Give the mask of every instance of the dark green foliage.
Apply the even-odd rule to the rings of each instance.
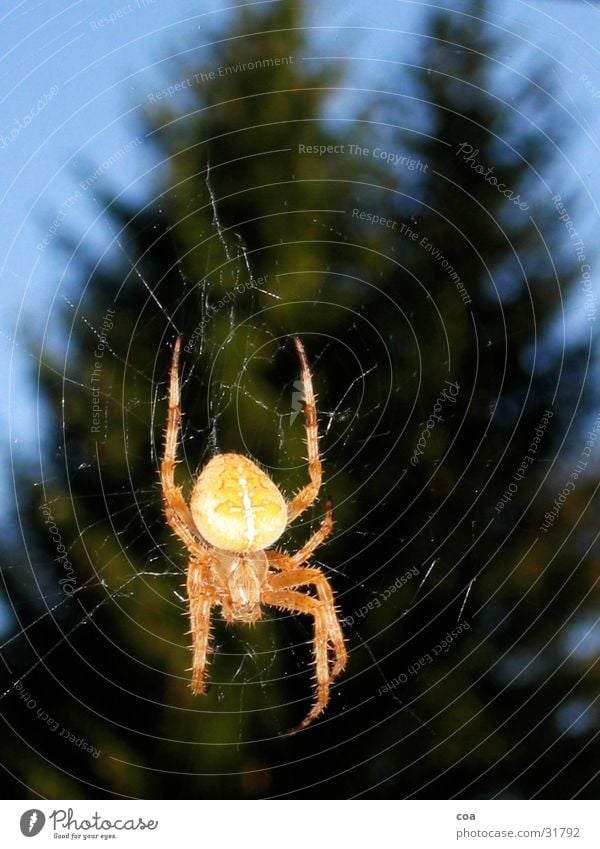
[[[565,661],[560,628],[592,585],[594,569],[579,560],[574,539],[552,560],[572,516],[584,516],[590,485],[581,481],[551,538],[537,529],[556,492],[556,481],[535,497],[570,420],[585,374],[584,348],[554,349],[548,336],[577,271],[545,250],[565,238],[561,225],[532,172],[552,174],[554,144],[515,112],[532,89],[515,93],[513,105],[489,94],[503,44],[473,20],[450,28],[447,14],[432,15],[419,71],[390,70],[387,95],[355,105],[362,121],[336,121],[331,113],[330,91],[343,82],[343,65],[302,61],[308,46],[296,3],[239,18],[228,36],[169,64],[169,83],[270,57],[293,57],[293,61],[204,79],[186,91],[186,105],[169,98],[148,109],[145,120],[162,167],[160,196],[141,211],[104,197],[105,218],[122,243],[119,267],[101,264],[85,243],[76,253],[83,293],[64,364],[43,353],[42,379],[56,456],[45,456],[42,472],[21,470],[20,511],[31,564],[17,551],[5,577],[24,626],[45,612],[45,603],[60,605],[10,647],[8,686],[56,643],[57,647],[19,684],[58,723],[101,750],[97,759],[51,732],[14,690],[2,703],[6,718],[4,761],[15,771],[5,795],[84,796],[194,797],[395,795],[405,797],[569,796],[593,776],[592,749],[577,757],[587,733],[562,735],[556,712],[563,698],[591,699],[598,673],[580,682],[581,662]],[[290,417],[298,367],[288,335],[301,334],[314,367],[328,491],[336,502],[336,538],[319,553],[345,618],[352,664],[334,689],[326,717],[299,737],[284,736],[306,711],[312,684],[308,622],[271,613],[254,629],[228,629],[216,618],[211,692],[203,699],[188,694],[185,603],[179,596],[187,558],[163,520],[158,475],[171,344],[177,331],[191,347],[184,357],[182,484],[191,478],[215,449],[248,451],[265,465],[288,494],[304,482],[302,417]],[[539,451],[513,502],[495,510],[548,408],[554,412]],[[68,552],[78,591],[67,600],[58,582],[65,576],[40,509],[47,502]],[[456,153],[464,142],[530,207],[520,209]],[[322,499],[307,520],[284,536],[286,548],[298,546],[322,512]],[[376,147],[420,160],[422,169],[389,163],[372,156]],[[545,127],[554,114],[541,88],[535,119]],[[100,387],[101,429],[92,430],[92,384]],[[345,145],[344,153],[309,155],[299,145]],[[102,357],[95,354],[107,309],[114,310]],[[395,223],[390,227],[368,221],[368,213]],[[369,156],[349,152],[349,144],[369,148]],[[435,409],[442,419],[426,427]]]

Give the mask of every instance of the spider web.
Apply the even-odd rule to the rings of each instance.
[[[242,227],[227,228],[208,163],[195,202],[210,205],[209,224],[198,232],[198,244],[207,250],[206,272],[199,281],[186,277],[185,257],[162,225],[160,203],[154,211],[158,238],[175,246],[176,263],[163,278],[151,276],[131,246],[129,228],[116,229],[110,211],[101,207],[99,217],[109,234],[99,265],[122,268],[122,288],[101,304],[80,300],[80,285],[63,285],[65,309],[72,319],[72,337],[103,345],[102,405],[111,405],[111,424],[122,437],[121,451],[113,457],[96,437],[84,448],[68,440],[72,403],[91,403],[91,380],[77,371],[78,349],[51,338],[61,358],[52,358],[53,376],[61,385],[63,443],[49,449],[52,459],[33,480],[35,508],[47,510],[44,535],[55,525],[65,557],[49,562],[46,539],[27,539],[22,559],[5,570],[15,626],[0,646],[7,674],[0,701],[31,717],[33,743],[44,728],[45,685],[79,706],[95,731],[122,724],[128,732],[149,736],[158,750],[147,767],[156,771],[161,758],[186,774],[261,773],[260,761],[243,760],[248,749],[261,753],[306,715],[314,690],[310,621],[268,610],[257,627],[226,626],[215,610],[209,695],[192,700],[189,695],[187,608],[184,589],[186,554],[165,527],[158,476],[166,414],[168,372],[173,340],[178,333],[191,348],[182,355],[182,426],[177,477],[186,494],[203,464],[217,451],[241,451],[262,464],[288,497],[306,481],[300,377],[291,337],[298,333],[306,345],[317,394],[324,482],[319,500],[281,539],[286,551],[296,550],[319,523],[326,493],[333,495],[336,514],[335,536],[313,559],[332,583],[351,652],[350,668],[332,688],[330,704],[318,726],[348,741],[388,720],[397,720],[395,740],[435,738],[442,721],[430,702],[414,695],[432,686],[426,654],[447,629],[483,618],[482,630],[501,628],[508,614],[496,597],[507,580],[538,556],[543,570],[555,555],[539,553],[541,537],[526,536],[524,550],[511,549],[509,573],[483,585],[494,558],[482,542],[497,517],[478,509],[480,493],[488,486],[505,451],[504,442],[485,448],[489,423],[505,416],[507,441],[517,432],[528,396],[501,401],[500,368],[493,349],[522,345],[528,334],[535,355],[559,341],[566,353],[585,328],[586,308],[570,294],[547,338],[540,337],[534,304],[532,326],[508,325],[502,338],[473,320],[463,332],[475,341],[473,383],[459,397],[435,395],[452,382],[461,333],[430,346],[431,326],[443,337],[447,326],[419,324],[421,313],[438,311],[438,277],[414,279],[402,269],[395,279],[424,292],[415,312],[403,311],[402,294],[379,285],[388,264],[398,266],[405,247],[397,235],[379,241],[377,259],[366,223],[358,236],[346,208],[311,211],[312,238],[333,241],[341,253],[355,240],[359,248],[346,262],[295,272],[274,254],[272,272],[265,280],[256,269],[261,258],[247,247]],[[538,231],[543,250],[532,258],[518,245],[511,268],[492,272],[488,295],[509,308],[516,280],[526,279],[541,254],[551,267],[572,247],[568,240],[550,249]],[[123,345],[106,326],[106,306],[118,307],[129,290],[143,290],[147,299]],[[176,744],[222,747],[212,773],[210,759],[187,761],[167,746],[180,719],[182,726]],[[534,468],[541,478],[554,463],[570,472],[574,454],[561,444],[555,453],[539,451]],[[455,438],[469,426],[469,417],[482,425],[470,432],[479,468],[464,451],[459,464],[450,462]],[[295,299],[281,294],[292,274],[300,292],[304,278],[310,283],[310,307],[294,313]],[[378,209],[381,186],[368,187],[366,169],[359,182],[361,209]],[[364,786],[386,780],[398,766],[384,751]],[[409,465],[425,467],[417,448],[427,432],[430,466],[415,486]],[[107,759],[134,769],[137,753],[115,744]],[[473,388],[480,381],[492,385],[490,408],[482,412]],[[446,441],[428,423],[437,403],[444,406]],[[123,700],[112,710],[96,695],[95,685]],[[338,333],[322,329],[328,314],[345,314]],[[569,414],[580,416],[581,394],[562,401]],[[418,233],[422,220],[413,208],[401,219]],[[536,489],[521,503],[522,511],[548,497]],[[162,334],[158,351],[143,347],[158,325]],[[456,527],[449,528],[443,510],[455,501]],[[590,367],[591,333],[585,352],[581,393]],[[441,654],[463,656],[458,637]],[[78,486],[93,470],[99,477],[87,490]],[[514,529],[507,523],[498,545],[508,544]],[[554,387],[547,401],[558,408],[562,397]],[[536,366],[523,354],[524,372],[532,377]],[[66,562],[86,565],[72,579]],[[66,731],[75,731],[72,719],[59,718]],[[500,493],[515,469],[504,469]],[[108,381],[112,369],[128,379]],[[506,243],[513,248],[509,220]],[[215,244],[224,262],[214,260]]]
[[[223,229],[208,166],[205,181],[213,212],[212,225],[233,271],[233,287],[250,280],[251,310],[246,305],[241,319],[235,297],[219,308],[227,317],[229,333],[218,349],[207,320],[214,282],[209,273],[197,286],[199,308],[195,321],[193,353],[184,354],[181,376],[183,418],[178,479],[189,495],[191,482],[209,457],[220,451],[239,450],[262,462],[254,450],[255,436],[240,415],[241,405],[267,413],[269,439],[275,439],[278,468],[267,468],[276,481],[282,473],[302,484],[308,478],[304,455],[297,450],[304,439],[304,418],[299,363],[293,359],[290,334],[277,337],[260,312],[269,301],[277,304],[281,297],[256,280],[247,248],[240,234]],[[92,574],[83,581],[70,568],[58,591],[43,584],[47,563],[32,563],[38,613],[0,645],[10,681],[0,696],[0,700],[27,696],[30,676],[42,667],[59,680],[62,650],[68,647],[78,654],[77,637],[84,628],[97,627],[112,644],[120,638],[111,633],[111,619],[135,620],[140,610],[139,589],[142,583],[158,609],[168,607],[185,615],[185,553],[172,559],[165,550],[159,481],[147,489],[134,488],[134,501],[78,528],[81,539],[110,524],[111,528],[91,557]],[[216,609],[208,685],[237,717],[236,739],[241,743],[246,738],[245,719],[246,688],[251,684],[263,691],[263,710],[271,711],[273,683],[278,675],[303,677],[306,692],[301,705],[308,705],[313,696],[311,622],[267,610],[260,626],[262,638],[258,647],[254,628],[225,627]],[[367,383],[377,377],[379,363],[354,361],[354,369],[328,386],[321,377],[321,365],[340,345],[340,339],[320,337],[312,351],[311,369],[319,392],[318,407],[321,455],[325,472],[321,496],[314,509],[284,535],[285,548],[291,551],[305,540],[320,518],[324,493],[336,488],[336,476],[344,474],[344,466],[359,457],[365,436],[356,434],[356,421],[371,422],[373,439],[389,436],[389,430],[380,432],[385,399],[365,402]],[[123,439],[128,443],[129,413],[149,421],[147,461],[157,469],[162,455],[162,434],[166,417],[168,370],[153,368],[137,376],[152,389],[118,401],[123,417]],[[147,290],[151,324],[160,316],[166,328],[165,353],[170,357],[172,339],[183,332],[137,264],[131,259],[122,233],[116,234],[109,222],[112,245],[129,266],[128,283]],[[254,357],[271,363],[284,356],[291,362],[288,379],[279,387],[275,405],[267,404],[248,376],[248,364]],[[123,364],[123,355],[115,349],[98,318],[90,318],[66,295],[66,307],[76,314],[75,325],[104,346],[104,358]],[[335,585],[343,618],[343,593],[357,583],[346,564],[333,565],[322,550],[312,559]],[[64,494],[52,498],[52,479],[36,481],[51,529],[58,527],[56,517],[63,512]],[[225,380],[220,373],[219,357],[225,347],[236,344],[240,372],[234,381]],[[236,447],[223,444],[221,421],[236,418],[240,438]],[[377,532],[367,532],[357,521],[340,531],[362,545]],[[137,572],[129,552],[140,544],[148,546],[142,557],[148,568]],[[63,540],[59,529],[60,545],[64,547],[63,565],[70,563],[78,540]],[[377,668],[377,661],[370,647],[361,638],[353,617],[348,618],[344,629],[356,634]],[[206,384],[205,398],[187,410],[186,403],[197,384]],[[52,622],[53,639],[41,646],[35,640],[36,631]],[[275,713],[267,725],[275,735],[287,732],[284,722]],[[90,386],[65,376],[65,380],[89,396]],[[183,667],[176,685],[184,690],[188,681]],[[82,461],[75,474],[85,474],[91,464]],[[98,469],[106,461],[96,444]],[[182,293],[190,284],[179,270]],[[331,225],[322,222],[323,235],[332,235]],[[361,583],[364,590],[377,598],[378,591]],[[106,508],[112,492],[101,492]],[[182,626],[180,643],[185,646],[188,639]],[[130,529],[141,521],[140,531],[132,535]],[[229,660],[224,677],[221,660]],[[338,710],[347,708],[342,697]],[[290,447],[290,432],[296,433]]]

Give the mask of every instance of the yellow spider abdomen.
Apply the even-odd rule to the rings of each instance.
[[[242,455],[227,453],[216,456],[206,464],[195,484],[190,503],[190,509],[197,528],[204,540],[214,547],[234,552],[250,552],[262,550],[273,544],[282,535],[287,523],[287,506],[281,492],[265,473],[250,459]]]

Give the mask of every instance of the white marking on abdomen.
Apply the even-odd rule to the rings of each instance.
[[[254,517],[254,513],[251,500],[248,489],[247,481],[244,477],[240,477],[239,482],[242,492],[242,502],[244,513],[244,517],[246,524],[246,534],[248,541],[248,545],[252,545],[256,535],[256,531]]]

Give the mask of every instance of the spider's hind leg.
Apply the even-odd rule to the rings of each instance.
[[[301,376],[304,402],[305,424],[309,481],[288,504],[288,523],[296,518],[314,502],[320,490],[322,478],[322,467],[319,453],[316,399],[314,393],[311,374],[303,345],[299,338],[295,336],[294,340],[301,366]]]
[[[175,472],[177,449],[181,420],[179,377],[179,360],[181,344],[179,336],[175,341],[169,383],[168,420],[165,436],[163,457],[161,462],[160,473],[166,519],[172,529],[192,553],[203,552],[204,547],[197,538],[198,533],[188,506],[183,496],[182,490],[175,482]]]
[[[193,654],[191,688],[193,694],[201,694],[205,692],[204,680],[208,661],[211,617],[211,609],[216,601],[214,593],[207,580],[205,562],[192,556],[188,568],[187,587],[190,618],[190,632],[192,636],[192,650]]]

